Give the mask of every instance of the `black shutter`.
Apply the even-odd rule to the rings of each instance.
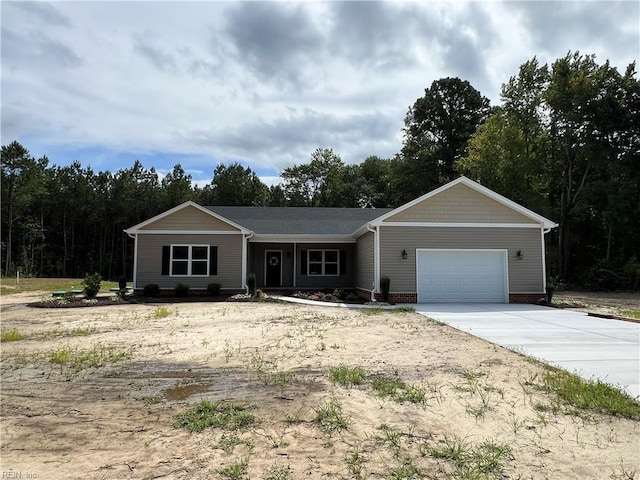
[[[302,252],[301,250],[301,274],[303,275],[307,275],[307,251],[303,250]]]
[[[169,275],[170,271],[170,246],[163,246],[162,249],[162,258],[161,275]]]
[[[210,246],[210,250],[209,255],[210,256],[209,275],[217,275],[217,271],[218,263],[217,259],[218,253],[218,247],[216,246]]]
[[[342,275],[346,275],[346,251],[344,250],[340,250],[339,255],[340,253],[340,259],[339,257],[340,265],[340,270],[339,274]]]

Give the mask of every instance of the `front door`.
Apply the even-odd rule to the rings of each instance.
[[[267,250],[265,253],[265,287],[281,287],[282,267],[282,251]]]

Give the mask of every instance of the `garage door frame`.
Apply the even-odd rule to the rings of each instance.
[[[415,267],[416,271],[416,298],[418,303],[429,303],[427,302],[422,302],[420,296],[421,292],[419,279],[420,275],[419,262],[419,252],[431,252],[454,253],[460,252],[497,253],[502,253],[504,269],[503,274],[504,275],[503,282],[504,287],[503,296],[503,303],[509,303],[509,278],[508,249],[483,249],[479,248],[471,249],[458,249],[436,248],[416,248],[416,263]]]

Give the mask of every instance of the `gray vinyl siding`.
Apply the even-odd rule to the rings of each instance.
[[[374,271],[375,267],[374,262],[374,233],[368,232],[357,239],[356,281],[355,286],[365,290],[372,290],[374,281]]]
[[[139,234],[137,238],[138,244],[137,276],[136,287],[141,288],[150,283],[156,283],[162,288],[173,288],[179,283],[183,283],[194,289],[205,288],[210,283],[219,283],[224,288],[236,289],[241,288],[242,272],[242,235],[229,234],[223,235],[183,235],[177,234],[165,235]],[[173,244],[210,245],[218,247],[218,262],[217,275],[205,277],[174,277],[167,275],[162,275],[162,247]]]
[[[381,275],[387,275],[391,280],[391,292],[416,292],[416,248],[471,249],[507,249],[509,285],[509,293],[537,293],[544,292],[543,283],[543,264],[541,240],[541,230],[537,228],[482,228],[402,227],[380,227]],[[401,253],[405,248],[409,257],[403,261]],[[519,260],[515,257],[519,249],[523,254],[523,260]]]

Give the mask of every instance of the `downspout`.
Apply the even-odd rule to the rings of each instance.
[[[376,302],[375,294],[378,289],[379,268],[378,249],[378,237],[376,228],[372,228],[368,222],[366,226],[368,231],[373,233],[374,237],[374,245],[373,249],[374,255],[374,276],[373,283],[371,293],[371,301]]]
[[[250,232],[249,234],[243,234],[243,243],[242,266],[242,274],[241,283],[245,289],[247,296],[249,293],[249,288],[247,282],[247,266],[248,244],[248,240],[254,236],[254,232]]]
[[[541,240],[542,263],[542,273],[543,277],[542,282],[543,288],[543,292],[546,292],[546,254],[545,239],[545,235],[550,232],[551,228],[542,229]]]

